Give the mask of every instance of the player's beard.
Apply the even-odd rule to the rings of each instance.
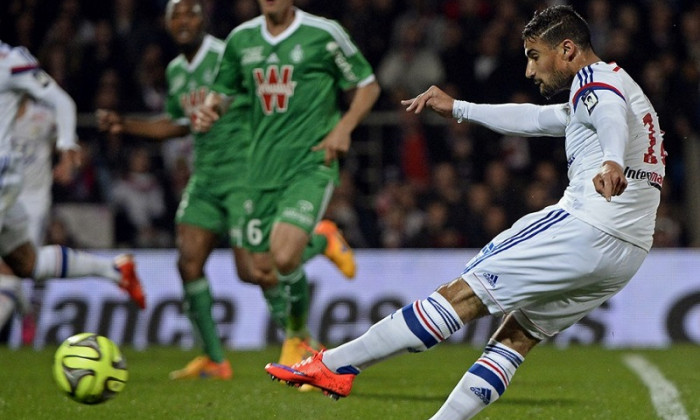
[[[561,91],[565,90],[569,87],[571,83],[572,77],[562,71],[554,70],[548,83],[546,83],[543,81],[539,84],[541,94],[546,98],[549,99]]]

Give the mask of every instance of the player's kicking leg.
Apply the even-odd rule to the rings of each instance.
[[[341,383],[346,384],[363,369],[388,357],[403,352],[416,352],[425,350],[446,339],[464,325],[462,319],[472,319],[489,313],[462,279],[458,279],[444,286],[424,300],[413,302],[375,324],[364,334],[358,338],[336,348],[325,351],[294,365],[290,370],[279,364],[267,364],[266,371],[275,378],[294,384],[310,384],[325,390],[331,394],[346,396],[351,389],[347,384],[335,389],[327,379],[334,376]],[[446,296],[456,302],[461,302],[459,315]],[[467,294],[465,289],[472,293]]]
[[[4,257],[6,263],[22,278],[31,278],[38,281],[52,279],[90,277],[100,277],[111,280],[114,284],[122,288],[141,309],[145,308],[145,298],[141,284],[135,269],[135,263],[131,255],[120,255],[113,260],[88,253],[57,245],[45,246],[36,249],[28,240],[20,245]]]

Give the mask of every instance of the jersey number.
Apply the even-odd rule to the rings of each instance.
[[[260,227],[261,223],[260,219],[253,219],[249,221],[246,227],[246,235],[248,243],[255,246],[259,245],[263,239],[263,233]]]
[[[261,222],[259,219],[252,219],[244,227],[238,226],[233,227],[228,231],[233,245],[241,247],[246,243],[255,246],[259,245],[263,239],[263,233],[260,228]],[[243,240],[244,232],[245,230],[245,241]]]
[[[653,164],[657,164],[658,160],[657,155],[654,149],[657,143],[656,131],[656,127],[654,125],[653,119],[651,114],[647,113],[643,118],[643,122],[648,131],[649,145],[647,151],[644,155],[643,159],[645,163]],[[667,153],[666,154],[663,144],[662,140],[659,144],[660,150],[659,155],[660,155],[662,164],[665,166]]]

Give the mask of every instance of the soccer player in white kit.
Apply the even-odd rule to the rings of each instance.
[[[401,309],[372,326],[364,335],[336,348],[324,351],[292,367],[269,363],[265,368],[273,377],[297,385],[309,383],[336,397],[349,395],[356,374],[371,365],[398,353],[423,351],[443,341],[469,321],[488,314],[505,317],[477,362],[467,371],[433,419],[469,419],[501,396],[528,352],[542,340],[568,328],[622,289],[639,268],[650,249],[664,173],[665,152],[656,113],[641,89],[619,65],[602,63],[592,48],[587,24],[570,6],[554,6],[537,13],[523,30],[527,77],[532,79],[546,98],[570,88],[568,103],[540,106],[529,104],[486,105],[457,101],[435,86],[413,99],[402,101],[410,112],[420,113],[427,107],[441,115],[484,125],[498,132],[520,136],[564,136],[570,182],[559,203],[525,216],[486,245],[454,281],[440,286],[436,292]]]
[[[40,138],[50,133],[40,120],[48,116],[38,109],[28,108],[34,119],[29,121],[25,120],[26,114],[17,116],[26,95],[52,106],[55,120],[45,122],[51,125],[55,122],[56,146],[64,155],[61,160],[62,164],[77,164],[75,135],[76,129],[76,111],[75,104],[68,94],[47,74],[40,67],[36,59],[23,47],[12,47],[0,41],[0,256],[16,276],[0,275],[0,327],[9,317],[17,304],[20,292],[19,278],[31,278],[39,281],[53,278],[102,277],[110,280],[126,291],[139,307],[145,307],[145,299],[132,256],[127,254],[118,256],[113,260],[78,251],[62,246],[41,246],[40,239],[50,203],[51,165],[50,156]],[[34,131],[29,138],[21,131],[31,124]],[[37,172],[34,163],[46,167]],[[25,206],[31,208],[31,213],[27,212]]]

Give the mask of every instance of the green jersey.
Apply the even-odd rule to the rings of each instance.
[[[213,127],[206,133],[195,133],[194,154],[194,166],[196,175],[218,179],[225,178],[231,180],[237,179],[244,183],[244,178],[247,149],[250,142],[250,130],[247,116],[249,111],[248,100],[237,100]],[[216,75],[220,57],[224,47],[224,42],[210,35],[206,35],[199,49],[191,63],[181,54],[170,62],[165,73],[169,86],[166,110],[172,119],[185,124],[189,124],[198,107],[203,104]]]
[[[345,31],[337,22],[296,10],[294,21],[283,33],[273,37],[267,30],[264,17],[260,16],[242,24],[233,30],[228,37],[220,68],[212,89],[227,95],[246,95],[251,103],[251,123],[253,134],[248,171],[249,185],[258,188],[274,188],[288,184],[296,174],[315,169],[324,162],[324,151],[311,152],[311,148],[321,142],[340,120],[339,96],[341,91],[368,84],[375,80],[372,68]],[[332,169],[336,180],[338,170],[336,161]]]

